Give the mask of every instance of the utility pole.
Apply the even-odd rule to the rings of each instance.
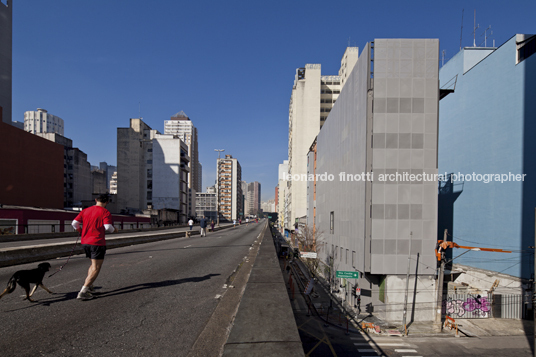
[[[444,279],[445,259],[445,251],[443,248],[441,251],[441,258],[440,269],[438,277],[438,283],[437,292],[438,290],[436,307],[435,328],[441,331],[442,329],[442,308],[443,286]],[[444,231],[444,237],[443,241],[446,242],[447,240],[447,228]]]
[[[404,303],[403,320],[404,329],[406,334],[407,334],[406,322],[407,308],[408,295],[409,285],[409,279],[410,271],[411,259],[412,239],[412,232],[410,232],[410,251],[408,257],[408,264],[407,271],[406,284],[405,299]]]

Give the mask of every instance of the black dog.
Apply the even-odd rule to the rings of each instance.
[[[31,298],[39,285],[41,287],[49,293],[52,294],[50,290],[43,285],[42,281],[46,272],[50,270],[51,266],[48,262],[39,264],[37,269],[27,270],[22,270],[15,272],[8,282],[7,287],[1,295],[0,293],[0,298],[7,294],[11,293],[15,290],[17,282],[26,292],[26,297],[29,301],[34,302]],[[30,285],[31,283],[36,284],[30,294]]]

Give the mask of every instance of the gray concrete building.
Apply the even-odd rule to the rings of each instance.
[[[188,164],[190,160],[187,147],[181,139],[173,135],[161,134],[144,123],[142,119],[130,119],[130,128],[117,128],[117,199],[119,209],[128,212],[138,212],[148,209],[171,209],[179,212],[179,223],[187,222],[189,201],[188,190],[188,179],[189,173]]]
[[[77,148],[73,148],[69,151],[72,153],[73,191],[73,206],[77,207],[81,207],[83,201],[90,200],[92,199],[93,184],[92,183],[91,166],[87,159],[87,154]],[[72,167],[68,167],[69,171]]]
[[[13,0],[7,0],[4,2],[0,2],[0,107],[2,107],[2,121],[11,125],[12,117],[12,18],[13,12],[12,10]]]
[[[309,174],[318,176],[305,177],[308,193],[307,224],[318,233],[317,250],[322,263],[330,272],[332,280],[349,306],[355,306],[356,302],[349,292],[359,286],[362,296],[361,307],[370,304],[374,312],[392,320],[401,320],[408,263],[411,274],[418,273],[417,291],[427,291],[414,297],[419,308],[415,313],[415,320],[434,320],[436,259],[434,253],[437,237],[437,139],[439,91],[438,80],[439,41],[434,39],[377,39],[365,46],[326,122],[312,145],[308,158]],[[335,271],[359,272],[359,279],[347,279],[337,278]]]
[[[261,208],[261,184],[256,181],[254,182],[248,183],[247,197],[248,207],[248,214],[252,215],[256,215]]]
[[[204,216],[208,219],[208,222],[212,221],[217,222],[217,199],[215,190],[211,190],[211,192],[196,193],[196,216],[198,219]]]

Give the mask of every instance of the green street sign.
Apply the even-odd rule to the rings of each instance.
[[[273,216],[268,216],[269,219],[273,218],[271,217]]]
[[[337,278],[354,279],[358,279],[359,277],[359,272],[343,271],[336,271],[336,276]]]

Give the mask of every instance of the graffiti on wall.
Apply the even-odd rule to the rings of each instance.
[[[469,295],[463,298],[449,297],[445,300],[442,301],[442,305],[443,313],[451,317],[466,318],[486,318],[491,317],[491,302],[485,297]]]

